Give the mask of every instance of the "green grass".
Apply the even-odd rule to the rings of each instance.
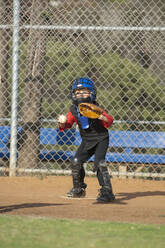
[[[117,223],[93,221],[87,221],[43,218],[13,216],[0,216],[0,248],[24,248],[26,247],[31,248],[35,247],[36,248],[76,248],[108,248],[112,247],[129,248],[129,247],[140,248],[157,248],[164,247],[165,241],[165,225],[151,225],[141,224],[121,223]]]

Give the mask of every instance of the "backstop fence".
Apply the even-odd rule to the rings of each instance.
[[[164,0],[42,0],[0,0],[0,32],[1,36],[0,47],[0,169],[1,175],[38,174],[45,175],[60,174],[70,174],[70,161],[81,139],[77,135],[77,126],[63,135],[58,132],[57,119],[59,114],[67,114],[71,103],[71,84],[74,79],[80,77],[89,77],[94,81],[97,87],[97,100],[115,120],[113,125],[110,129],[110,144],[107,161],[112,176],[121,176],[165,179],[165,173],[165,114],[165,19],[165,11]],[[87,174],[92,174],[92,162],[88,161],[85,166]]]

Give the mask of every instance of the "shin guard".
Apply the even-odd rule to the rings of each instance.
[[[107,190],[112,191],[112,187],[110,179],[110,176],[108,170],[107,165],[105,161],[101,161],[98,166],[97,173],[98,180],[101,187],[102,186],[104,188],[109,189]]]
[[[72,175],[73,183],[73,187],[79,189],[77,188],[81,188],[81,175],[80,171],[81,173],[81,168],[82,166],[79,162],[77,158],[74,158],[72,162]]]

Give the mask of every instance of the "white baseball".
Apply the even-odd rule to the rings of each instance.
[[[65,123],[67,120],[66,116],[64,115],[60,115],[58,121],[61,123]]]

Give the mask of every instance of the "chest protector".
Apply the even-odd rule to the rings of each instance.
[[[109,137],[108,130],[101,124],[100,120],[96,119],[92,119],[85,117],[85,120],[78,111],[76,105],[72,105],[70,109],[71,112],[74,117],[76,118],[82,139],[88,141],[88,142],[97,143],[107,137]]]

